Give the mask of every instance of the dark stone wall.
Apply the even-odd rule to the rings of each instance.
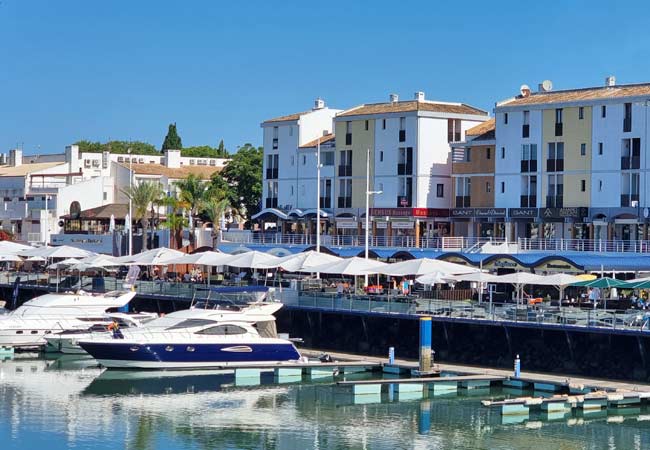
[[[542,329],[529,327],[523,328],[513,326],[474,324],[441,321],[433,318],[432,348],[436,351],[436,360],[452,363],[503,368],[511,368],[516,354],[520,355],[523,370],[579,375],[592,377],[650,382],[649,360],[650,332],[648,337],[628,335]],[[336,313],[285,308],[277,314],[279,331],[304,339],[304,347],[387,357],[389,347],[394,345],[397,357],[418,358],[419,328],[418,319]]]

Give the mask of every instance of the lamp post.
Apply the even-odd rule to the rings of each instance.
[[[133,180],[131,150],[132,149],[128,147],[127,152],[129,155],[129,219],[130,223],[128,225],[129,254],[130,257],[133,251],[132,238],[133,234],[132,225],[133,221],[132,217],[132,184]]]
[[[317,150],[316,154],[317,158],[317,187],[316,191],[317,195],[316,233],[316,251],[320,253],[321,241],[321,225],[320,221],[321,209],[320,200],[321,194],[320,190],[321,188],[320,183],[321,167],[320,156],[321,158],[320,147],[320,137],[317,141]]]
[[[369,259],[369,205],[370,195],[381,194],[384,192],[382,191],[370,191],[370,150],[368,147],[367,151],[366,172],[366,191],[365,214],[365,259]],[[365,280],[365,285],[368,286],[368,275],[366,274],[364,278]]]
[[[43,239],[46,247],[48,244],[49,219],[48,198],[49,197],[46,193],[45,198],[45,220],[43,234]]]

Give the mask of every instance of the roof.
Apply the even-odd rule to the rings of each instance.
[[[480,136],[490,132],[494,132],[495,128],[495,118],[492,118],[475,126],[471,128],[466,131],[466,136]]]
[[[135,174],[146,175],[156,175],[165,176],[171,179],[179,179],[184,178],[191,174],[197,175],[202,178],[209,178],[213,174],[221,171],[224,166],[215,166],[183,165],[178,168],[171,168],[161,164],[133,164],[130,166],[122,164],[122,166],[126,168],[132,167]]]
[[[499,103],[497,107],[559,103],[591,101],[630,97],[646,96],[650,96],[650,83],[638,84],[593,87],[569,90],[542,92],[536,92],[527,97],[518,96],[512,99]]]
[[[421,111],[425,111],[454,114],[487,115],[487,112],[471,106],[461,103],[448,103],[428,101],[420,101],[413,100],[409,101],[387,102],[384,103],[366,104],[361,105],[338,114],[337,117],[342,117],[362,115],[367,115]]]
[[[302,116],[312,111],[304,111],[302,112],[296,113],[278,117],[266,120],[262,123],[276,122],[289,121],[293,121],[297,120]]]
[[[113,203],[81,211],[78,218],[83,219],[110,219],[112,214],[117,219],[124,219],[128,213],[128,204],[117,204]],[[67,219],[73,218],[69,214],[61,217]]]
[[[320,142],[321,146],[324,143],[331,141],[335,139],[335,135],[332,133],[330,133],[323,136],[313,140],[299,147],[302,148],[309,148],[316,147]]]
[[[24,176],[29,174],[35,172],[53,167],[66,165],[65,163],[57,162],[49,162],[43,163],[23,164],[19,166],[0,166],[0,176]]]

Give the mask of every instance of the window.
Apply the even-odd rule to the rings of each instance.
[[[365,120],[365,130],[368,131],[369,129],[369,120]]]
[[[290,187],[290,195],[293,196],[294,194],[294,187],[292,184]]]
[[[385,131],[386,127],[386,119],[382,119],[382,129],[384,129]]]
[[[631,132],[632,124],[632,103],[625,103],[624,106],[624,114],[623,131],[626,132]]]
[[[228,324],[216,325],[218,326],[208,328],[197,332],[197,334],[216,335],[229,335],[246,334],[247,332],[244,328],[236,325]]]
[[[302,162],[303,165],[306,165],[306,155],[303,155]]]
[[[351,133],[351,121],[346,121],[346,133]]]
[[[273,128],[273,139],[278,139],[279,132],[279,128],[276,126],[274,127]]]
[[[404,117],[400,117],[399,122],[400,120],[400,130],[405,130],[405,126],[406,122],[405,123],[406,118]]]
[[[486,159],[491,159],[491,148],[487,147],[489,148],[486,148]]]
[[[438,183],[436,186],[436,197],[439,198],[443,198],[444,196],[444,184]]]
[[[501,150],[501,159],[505,159],[505,154],[506,152],[505,147],[502,147]]]
[[[486,192],[489,193],[491,192],[491,184],[488,180],[488,182],[486,182]]]
[[[530,124],[529,119],[530,121],[530,111],[523,111],[523,123],[524,125],[528,125]]]
[[[464,162],[471,162],[471,147],[470,149],[469,147],[465,149],[464,156]]]
[[[508,113],[504,113],[503,119],[503,123],[506,124],[508,124]]]
[[[501,193],[505,193],[505,182],[502,181],[501,184]]]
[[[584,118],[584,107],[579,107],[578,110],[578,116],[579,120],[583,120]]]
[[[562,136],[563,134],[563,109],[559,108],[555,110],[555,136]]]
[[[461,119],[448,119],[448,142],[459,142],[461,139]]]
[[[601,192],[602,192],[603,183],[602,180],[599,180],[599,184],[598,191]]]
[[[522,133],[522,137],[524,138],[528,138],[530,134],[530,122],[529,124],[530,118],[530,112],[528,111],[523,111],[523,118]]]
[[[295,164],[295,156],[291,156],[291,166],[294,166]]]
[[[581,143],[580,148],[580,155],[582,156],[586,156],[586,143]]]
[[[603,155],[603,144],[604,143],[600,142],[598,144],[598,155]]]
[[[380,151],[380,162],[383,162],[384,158],[384,152],[382,151]]]
[[[580,184],[581,188],[581,192],[585,192],[586,190],[586,180],[582,179]]]
[[[601,108],[601,117],[604,118],[606,117],[606,105],[602,105]]]
[[[347,145],[351,145],[352,143],[352,135],[351,130],[352,132],[352,126],[350,121],[346,121],[346,129],[345,144]]]
[[[293,126],[289,126],[289,136],[293,136]]]
[[[107,192],[103,192],[103,200],[106,201],[107,199]]]
[[[333,151],[330,151],[326,152],[322,152],[321,155],[321,162],[323,166],[334,166],[334,153]]]

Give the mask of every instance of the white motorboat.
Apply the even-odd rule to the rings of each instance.
[[[45,351],[50,352],[58,352],[66,354],[88,354],[77,344],[81,340],[88,340],[97,337],[102,337],[111,336],[114,330],[124,330],[130,328],[135,328],[144,326],[149,322],[159,317],[157,313],[140,312],[142,313],[106,313],[101,322],[95,323],[87,329],[77,329],[51,333],[45,336],[46,344]]]
[[[79,341],[80,346],[107,368],[168,369],[220,368],[297,360],[301,356],[291,341],[278,338],[273,313],[282,307],[282,303],[254,303],[238,308],[234,307],[209,309],[197,308],[175,312],[150,322],[144,327],[124,330],[119,336],[97,338]]]
[[[46,344],[45,336],[57,331],[80,329],[88,329],[92,324],[103,321],[105,314],[127,305],[136,294],[132,291],[113,291],[102,294],[93,294],[80,291],[75,293],[53,293],[40,296],[26,302],[16,309],[5,315],[0,315],[0,345],[7,346],[29,348],[39,347]]]

